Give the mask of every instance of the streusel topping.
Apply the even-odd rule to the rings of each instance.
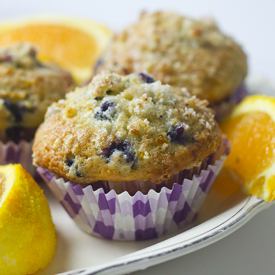
[[[128,27],[123,31],[115,36],[112,42],[95,69],[96,73],[106,69],[125,74],[134,72],[147,71],[163,83],[181,87],[186,87],[190,93],[198,96],[203,99],[207,99],[210,103],[218,101],[232,93],[242,82],[247,72],[247,67],[246,56],[239,45],[231,38],[222,33],[214,21],[208,18],[197,20],[181,16],[178,14],[170,12],[158,12],[151,14],[142,12],[139,22],[133,25]]]
[[[66,92],[70,91],[73,86],[72,78],[69,73],[52,64],[45,64],[38,61],[36,57],[37,50],[35,46],[27,43],[17,43],[9,46],[0,48],[0,130],[4,131],[9,128],[16,127],[28,127],[33,128],[37,127],[43,120],[46,109],[52,102],[64,97]]]
[[[159,182],[184,168],[189,168],[197,164],[205,157],[215,151],[220,142],[220,132],[214,120],[212,110],[206,107],[208,103],[188,94],[185,88],[174,88],[168,85],[163,85],[145,73],[138,73],[125,76],[121,76],[116,73],[104,72],[94,78],[88,86],[78,89],[66,95],[66,99],[53,104],[48,108],[45,121],[40,128],[35,140],[34,151],[34,163],[77,182],[87,183],[98,180],[111,180],[115,181],[136,179],[143,180],[152,180]]]

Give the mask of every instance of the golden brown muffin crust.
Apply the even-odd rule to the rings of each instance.
[[[33,149],[33,161],[36,166],[41,166],[51,171],[78,183],[89,183],[101,180],[117,181],[148,180],[158,183],[169,178],[183,169],[192,167],[199,164],[203,159],[215,151],[221,142],[221,133],[214,119],[211,109],[206,107],[207,103],[190,96],[185,89],[175,89],[168,85],[161,85],[160,81],[153,82],[151,78],[142,74],[134,74],[122,77],[115,73],[104,72],[94,78],[92,82],[86,87],[77,89],[66,96],[66,100],[61,100],[50,107],[47,112],[45,121],[39,128],[35,138]]]
[[[195,20],[170,12],[156,12],[152,14],[142,13],[139,22],[126,28],[123,32],[116,35],[109,47],[96,67],[95,74],[107,69],[122,74],[126,74],[134,72],[146,71],[154,76],[154,78],[168,84],[181,87],[186,87],[190,93],[197,96],[202,99],[207,99],[210,103],[219,101],[229,95],[241,84],[247,73],[247,63],[246,56],[239,45],[231,38],[223,34],[213,20],[207,19]]]
[[[35,46],[27,43],[17,43],[12,45],[0,48],[0,136],[7,128],[16,127],[37,128],[43,120],[47,107],[53,102],[65,97],[65,94],[71,90],[74,86],[70,74],[54,65],[47,63],[40,63],[36,58],[36,54],[37,50]]]

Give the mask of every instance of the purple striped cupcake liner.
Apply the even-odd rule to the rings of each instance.
[[[230,150],[229,142],[224,139],[224,146],[221,146],[223,151],[219,150],[204,160],[201,166],[194,169],[200,172],[197,174],[193,174],[190,179],[185,177],[191,170],[185,169],[172,178],[177,180],[173,184],[171,189],[167,187],[165,182],[161,183],[163,187],[159,190],[150,189],[147,194],[137,191],[134,195],[130,195],[127,191],[117,194],[113,189],[106,192],[103,187],[94,190],[91,184],[83,188],[80,184],[76,185],[62,177],[59,176],[39,166],[37,170],[57,198],[71,217],[81,229],[90,234],[95,236],[113,240],[128,241],[133,240],[138,241],[156,238],[168,233],[170,233],[191,223],[197,215]],[[218,154],[219,158],[215,159]]]
[[[22,140],[17,144],[11,141],[4,143],[0,141],[0,165],[5,165],[10,163],[15,164],[20,163],[23,167],[26,170],[33,176],[37,175],[36,170],[36,169],[32,164],[32,149],[33,141],[29,142],[25,141],[26,140]]]
[[[246,85],[243,83],[228,97],[227,98],[215,103],[210,104],[209,107],[211,107],[215,112],[215,118],[219,123],[223,121],[224,118],[229,115],[233,108],[238,104],[248,95],[248,91]]]

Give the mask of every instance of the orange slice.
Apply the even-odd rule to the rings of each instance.
[[[250,194],[255,195],[267,201],[273,201],[275,198],[275,98],[259,95],[248,97],[239,104],[233,111],[228,119],[222,123],[221,128],[231,142],[232,149],[224,165],[224,169],[231,169],[244,185],[246,190]]]
[[[111,31],[100,24],[86,20],[69,18],[60,16],[41,16],[36,18],[8,22],[0,24],[0,46],[11,44],[15,42],[30,42],[38,45],[39,49],[38,59],[42,61],[53,61],[61,67],[71,72],[76,82],[81,83],[90,78],[93,66],[102,53],[109,41],[111,36]]]
[[[42,268],[46,267],[50,262],[55,252],[56,246],[56,234],[54,225],[52,221],[50,210],[46,199],[41,188],[28,173],[24,170],[20,164],[11,165],[0,166],[0,274],[31,274]]]

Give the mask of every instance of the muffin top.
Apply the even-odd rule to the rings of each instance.
[[[158,183],[169,178],[183,169],[192,167],[198,164],[206,157],[216,150],[221,140],[221,133],[213,117],[212,110],[206,107],[208,101],[201,101],[194,96],[190,96],[184,88],[173,88],[168,85],[163,85],[144,73],[121,76],[116,73],[103,72],[96,76],[88,86],[80,88],[66,95],[66,99],[53,104],[48,108],[44,122],[39,128],[36,134],[33,149],[33,161],[35,165],[44,167],[77,183],[90,183],[100,180],[116,181],[147,180]]]
[[[99,61],[95,69],[96,73],[106,69],[117,72],[121,74],[126,74],[134,72],[146,71],[153,75],[155,79],[159,80],[163,83],[181,87],[186,87],[190,93],[197,96],[202,99],[206,99],[211,103],[219,101],[229,95],[240,85],[247,73],[247,63],[246,56],[239,45],[235,43],[233,39],[223,34],[219,29],[215,22],[211,19],[194,20],[171,12],[157,12],[152,14],[142,13],[139,22],[126,28],[122,33],[115,35],[110,46]]]
[[[65,97],[65,93],[71,90],[73,86],[72,78],[69,73],[52,64],[48,64],[40,63],[36,58],[36,49],[34,45],[23,43],[17,43],[6,47],[0,48],[0,131],[12,127],[31,127],[36,128],[43,120],[47,108],[52,102]]]

